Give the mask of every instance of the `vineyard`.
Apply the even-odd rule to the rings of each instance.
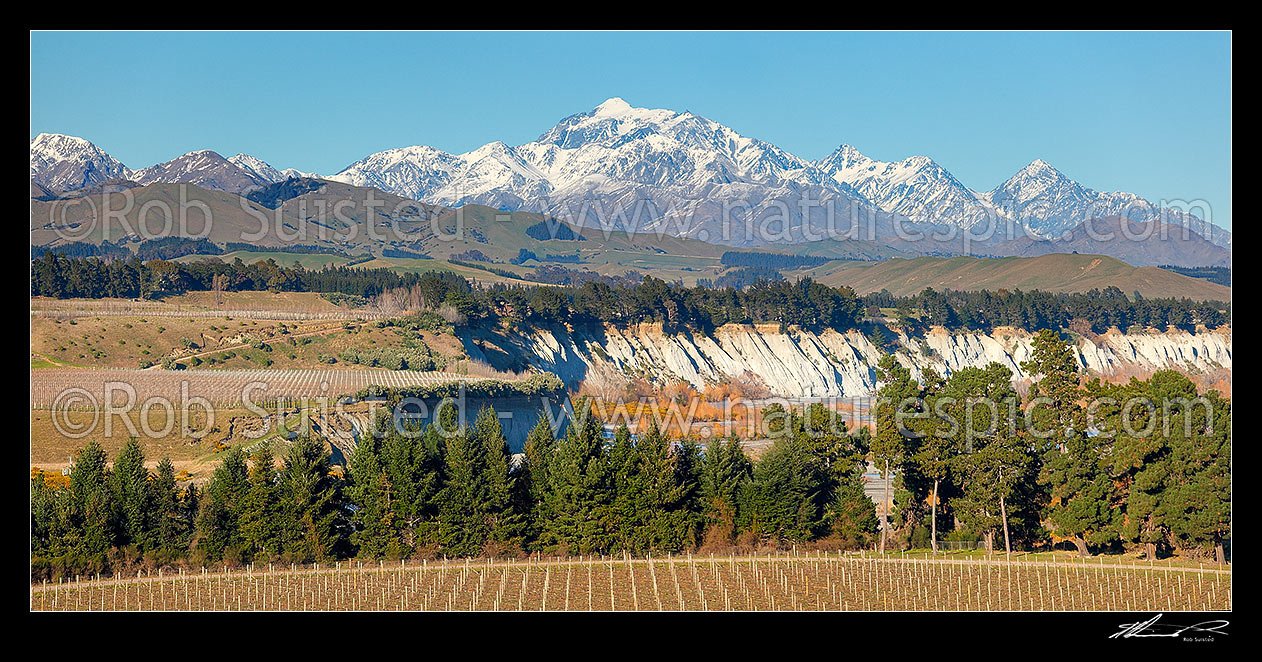
[[[89,611],[162,610],[358,610],[362,611],[469,610],[514,611],[581,610],[619,611],[638,610],[798,611],[802,610],[1133,611],[1231,610],[1230,570],[1107,565],[1084,561],[1044,562],[915,559],[797,553],[766,556],[682,556],[648,559],[602,557],[508,561],[345,562],[308,568],[256,567],[238,571],[139,575],[131,579],[98,579],[32,586],[31,609]]]
[[[166,398],[176,402],[193,398],[204,398],[216,407],[230,407],[242,404],[244,395],[248,394],[252,402],[259,403],[285,399],[336,397],[353,393],[372,385],[394,388],[434,385],[462,381],[480,381],[481,377],[446,372],[398,371],[357,369],[341,370],[285,370],[267,369],[245,370],[205,370],[50,369],[31,372],[31,405],[33,409],[97,408],[104,402],[106,385],[114,383],[112,399],[116,405],[125,406],[129,395],[118,391],[123,383],[135,390],[136,404],[152,397]]]
[[[30,312],[34,316],[67,320],[91,316],[96,317],[134,317],[142,315],[146,317],[177,318],[202,318],[209,319],[230,318],[276,321],[384,320],[391,316],[379,311],[367,310],[317,312],[241,309],[191,310],[169,310],[158,308],[152,309],[137,305],[138,306],[94,309],[90,308],[77,308],[72,310],[34,309]]]
[[[106,299],[74,299],[64,300],[35,297],[31,298],[31,315],[59,319],[71,319],[87,317],[150,317],[219,318],[228,317],[259,320],[282,320],[286,321],[309,320],[383,319],[389,315],[379,309],[367,307],[351,309],[338,307],[314,294],[302,293],[232,292],[221,295],[226,299],[223,305],[216,305],[210,292],[194,292],[164,301],[154,300]]]

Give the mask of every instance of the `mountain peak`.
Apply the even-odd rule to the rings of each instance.
[[[225,158],[213,150],[205,149],[201,150],[194,150],[183,155],[179,158],[190,157],[199,157],[219,159]]]
[[[850,159],[859,158],[863,158],[864,156],[855,146],[843,143],[835,151],[836,154],[844,158]]]
[[[39,133],[37,137],[31,140],[31,145],[43,145],[55,143],[60,143],[86,147],[91,145],[90,141],[79,137],[56,133]]]
[[[593,111],[593,115],[600,116],[614,115],[623,113],[632,109],[632,106],[623,99],[619,97],[611,97],[597,106]]]
[[[264,165],[269,170],[275,170],[261,161],[237,158],[236,162],[226,159],[215,151],[203,149],[187,153],[169,161],[133,172],[133,180],[143,185],[154,183],[189,183],[208,189],[239,193],[251,187],[272,183],[272,177],[260,171]]]
[[[1020,171],[1021,174],[1034,175],[1048,175],[1064,177],[1061,172],[1045,160],[1039,158],[1032,161]]]
[[[51,190],[68,191],[95,185],[112,179],[129,177],[130,172],[124,165],[86,139],[57,133],[40,133],[30,144],[31,180]]]

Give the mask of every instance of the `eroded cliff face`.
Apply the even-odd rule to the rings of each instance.
[[[698,388],[749,372],[761,378],[775,395],[789,397],[850,397],[871,395],[876,389],[876,365],[884,353],[857,331],[815,333],[791,328],[783,332],[778,325],[726,325],[707,335],[692,333],[663,333],[660,324],[643,324],[627,327],[606,326],[602,329],[554,329],[505,335],[485,333],[461,338],[472,357],[501,364],[509,357],[521,357],[533,367],[555,373],[568,384],[615,372],[656,382],[686,380]],[[1231,369],[1231,336],[1229,328],[1212,331],[1129,334],[1111,332],[1094,339],[1083,339],[1075,345],[1079,363],[1087,373],[1107,377],[1143,374],[1168,367],[1192,374],[1210,374]],[[990,333],[952,333],[938,328],[921,337],[897,334],[895,356],[917,376],[930,367],[947,376],[960,368],[997,362],[1009,368],[1017,381],[1029,378],[1020,365],[1031,358],[1031,334],[1023,330],[999,328]]]

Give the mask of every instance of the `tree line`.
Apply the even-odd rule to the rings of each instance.
[[[725,251],[720,258],[721,264],[728,267],[761,267],[776,270],[793,270],[809,268],[822,265],[833,259],[822,256],[800,255],[751,251]]]
[[[879,316],[881,308],[894,308],[896,322],[915,332],[936,324],[955,330],[989,330],[1000,325],[1026,329],[1070,329],[1102,333],[1113,327],[1126,331],[1141,327],[1193,329],[1198,324],[1213,328],[1231,323],[1231,303],[1170,298],[1128,297],[1115,287],[1081,293],[1005,290],[967,292],[926,289],[914,296],[898,297],[884,291],[859,297],[849,287],[831,287],[808,278],[792,281],[759,277],[738,287],[688,287],[649,276],[640,281],[624,277],[600,277],[589,280],[570,278],[575,272],[552,266],[575,284],[558,287],[512,284],[477,286],[449,271],[436,270],[420,274],[342,266],[308,270],[296,264],[287,268],[270,259],[254,262],[207,260],[185,263],[160,260],[75,258],[50,251],[32,262],[31,295],[61,298],[148,297],[155,293],[213,289],[216,276],[222,277],[227,290],[307,291],[371,297],[396,288],[421,288],[427,306],[453,305],[472,323],[504,326],[566,323],[581,324],[661,322],[667,330],[709,331],[726,323],[778,323],[813,330],[833,329],[842,332],[863,326],[865,316]]]
[[[334,471],[322,442],[299,437],[278,466],[267,444],[248,454],[239,447],[229,450],[205,487],[179,487],[171,461],[163,460],[153,474],[145,469],[143,450],[132,439],[109,466],[102,448],[92,441],[78,453],[65,486],[37,474],[32,481],[32,579],[124,571],[139,563],[208,565],[276,562],[307,563],[349,558],[390,559],[436,556],[505,556],[537,551],[552,554],[642,554],[814,541],[848,549],[869,545],[876,530],[875,510],[860,481],[869,439],[866,428],[855,434],[817,419],[836,416],[818,405],[805,412],[780,411],[775,424],[784,432],[758,462],[751,461],[735,438],[715,441],[703,449],[694,439],[673,442],[656,426],[635,437],[623,423],[608,442],[600,418],[581,400],[566,434],[556,438],[545,416],[529,435],[520,461],[514,461],[495,410],[485,407],[470,426],[460,430],[453,407],[441,408],[435,422],[423,430],[398,429],[385,417],[377,421],[379,434],[367,434],[341,473]],[[834,433],[811,433],[811,424]]]
[[[1231,323],[1231,302],[1197,301],[1185,298],[1145,298],[1136,293],[1128,297],[1115,286],[1080,293],[1055,293],[1033,290],[938,291],[928,287],[916,295],[899,297],[883,291],[865,296],[862,301],[869,311],[879,308],[894,308],[896,320],[914,329],[928,325],[938,325],[951,329],[988,330],[1001,326],[1029,329],[1080,329],[1102,334],[1111,327],[1126,332],[1137,326],[1164,329],[1170,325],[1190,331],[1198,324],[1213,328]]]
[[[1178,550],[1213,554],[1222,563],[1230,527],[1231,402],[1212,390],[1201,398],[1190,379],[1174,370],[1157,371],[1148,379],[1113,385],[1096,379],[1083,385],[1072,346],[1056,333],[1045,329],[1034,336],[1032,358],[1022,369],[1040,376],[1023,404],[1012,386],[1012,371],[998,364],[960,369],[946,380],[930,371],[917,380],[889,354],[882,360],[872,457],[877,469],[895,477],[891,523],[899,544],[936,548],[943,533],[950,539],[984,540],[986,547],[1025,548],[1046,542],[1070,542],[1082,555],[1094,551],[1112,552],[1138,546],[1151,558]]]
[[[306,291],[372,297],[391,289],[413,287],[420,283],[421,277],[414,273],[401,274],[387,269],[369,269],[330,265],[320,269],[306,269],[296,264],[286,267],[271,258],[246,264],[239,257],[228,263],[214,258],[185,263],[162,260],[145,261],[137,257],[109,260],[92,257],[78,258],[68,257],[59,252],[46,251],[43,256],[32,261],[31,295],[59,298],[147,298],[160,293],[177,294],[189,291],[208,291],[213,289],[216,276],[224,277],[224,289],[230,291]]]

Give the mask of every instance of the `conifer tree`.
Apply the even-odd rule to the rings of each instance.
[[[76,538],[74,545],[85,556],[103,557],[113,544],[111,493],[108,484],[107,455],[96,441],[89,441],[77,456],[70,477],[71,494],[69,520]]]
[[[878,522],[875,505],[866,492],[860,476],[850,475],[833,487],[833,495],[826,508],[825,515],[825,522],[828,528],[844,546],[852,548],[862,548],[870,544],[878,530]]]
[[[512,473],[510,448],[497,413],[492,406],[487,406],[480,411],[475,421],[473,433],[482,449],[486,475],[486,508],[488,540],[501,549],[520,549],[524,541],[524,526],[523,517],[514,498],[516,477]]]
[[[1030,434],[1041,441],[1043,462],[1040,482],[1048,491],[1049,502],[1045,516],[1056,535],[1073,541],[1080,555],[1088,555],[1090,544],[1103,545],[1116,540],[1123,513],[1118,506],[1120,495],[1111,477],[1107,459],[1108,441],[1104,436],[1087,434],[1085,413],[1079,401],[1083,394],[1074,351],[1056,332],[1045,329],[1038,332],[1032,340],[1032,359],[1023,365],[1026,372],[1040,376],[1030,392],[1034,399],[1030,406]]]
[[[635,537],[637,527],[641,524],[639,510],[642,501],[639,459],[632,441],[632,434],[624,421],[614,432],[614,440],[607,453],[612,484],[612,500],[609,510],[611,534],[611,551],[618,553],[626,552],[633,553],[637,552]]]
[[[250,485],[248,466],[245,455],[238,446],[228,450],[219,467],[215,470],[202,498],[197,520],[196,548],[202,551],[208,560],[224,559],[225,554],[240,554],[241,537],[238,526],[241,505]]]
[[[481,551],[489,538],[488,521],[489,509],[485,454],[481,442],[470,429],[445,437],[444,468],[444,486],[440,495],[439,524],[439,535],[445,553],[454,556],[469,556]]]
[[[753,464],[745,453],[736,437],[732,435],[726,438],[719,438],[709,444],[701,460],[699,490],[703,518],[707,527],[705,538],[708,545],[728,546],[735,541],[739,498],[745,484],[752,478]]]
[[[633,450],[635,471],[632,475],[631,488],[635,505],[632,517],[632,549],[637,552],[676,552],[681,550],[687,541],[691,519],[686,509],[688,493],[687,486],[679,482],[669,440],[655,421],[650,421],[648,428],[635,444]]]
[[[528,543],[532,546],[539,541],[543,533],[544,522],[548,519],[547,502],[547,495],[549,487],[548,474],[548,464],[556,449],[556,441],[546,416],[541,414],[537,423],[528,434],[523,447],[523,460],[516,473],[515,492],[519,512],[523,513],[525,519],[524,536]]]
[[[351,456],[347,473],[347,483],[343,493],[354,506],[350,520],[354,529],[350,535],[350,541],[360,557],[375,558],[401,558],[405,555],[403,542],[399,540],[400,528],[396,511],[397,495],[381,456],[382,441],[376,434],[368,434],[361,442]]]
[[[612,480],[605,455],[601,421],[595,416],[587,398],[581,398],[573,404],[574,416],[565,436],[561,439],[547,465],[548,491],[546,499],[549,516],[544,532],[544,544],[550,550],[568,554],[584,554],[607,550],[610,544],[609,526]]]
[[[823,508],[828,495],[828,477],[821,464],[802,440],[793,436],[782,436],[775,441],[754,467],[752,479],[743,485],[738,510],[741,530],[750,531],[758,539],[777,543],[783,541],[801,542],[811,539],[823,530]]]
[[[406,550],[415,550],[426,546],[438,544],[438,525],[439,498],[443,483],[443,457],[444,439],[435,426],[430,424],[422,433],[417,427],[407,427],[401,431],[391,426],[381,445],[381,458],[392,490],[396,497],[393,502],[400,532],[400,542]],[[447,418],[450,425],[444,424],[444,429],[455,429],[453,406],[445,406],[438,414]]]
[[[340,522],[339,485],[330,474],[329,454],[321,443],[307,435],[297,439],[285,457],[284,466],[277,479],[280,513],[280,547],[283,554],[297,562],[322,561],[331,558],[339,546]]]
[[[175,469],[168,456],[159,463],[152,485],[154,510],[154,545],[167,558],[178,557],[188,546],[189,523],[186,508],[177,485]]]
[[[279,556],[280,546],[278,530],[281,526],[276,482],[277,476],[274,456],[268,445],[264,445],[250,457],[249,484],[242,497],[238,511],[237,529],[241,540],[241,552],[249,559],[260,562]]]
[[[133,545],[141,552],[148,551],[153,545],[153,495],[148,481],[149,475],[144,464],[145,460],[143,452],[136,438],[130,438],[116,457],[109,479],[115,529],[119,543]]]
[[[952,508],[964,525],[984,536],[989,550],[993,550],[995,534],[1002,532],[1006,551],[1011,552],[1011,534],[1012,500],[1020,485],[1031,482],[1035,471],[1034,456],[1018,428],[1020,414],[1018,397],[1011,385],[1012,372],[996,362],[983,367],[965,367],[953,374],[932,406],[952,421],[954,434],[947,433],[939,426],[924,444],[938,443],[944,449],[945,463],[941,468],[943,477],[953,477],[962,494]]]
[[[1205,404],[1192,403],[1176,405],[1181,409],[1171,423],[1186,432],[1174,438],[1171,455],[1171,484],[1162,500],[1161,507],[1175,545],[1183,549],[1212,550],[1216,561],[1221,564],[1227,562],[1225,544],[1231,537],[1232,526],[1231,517],[1231,403],[1212,390],[1203,396]]]
[[[870,446],[874,464],[886,482],[882,511],[889,510],[891,514],[900,515],[906,524],[913,522],[922,502],[916,498],[919,477],[911,460],[917,449],[917,439],[914,430],[915,422],[922,410],[920,385],[911,377],[910,371],[896,360],[895,355],[884,355],[878,365],[878,375],[884,383],[878,390],[876,405],[872,408],[876,423],[876,434]],[[884,552],[889,529],[895,526],[892,518],[885,515],[881,533],[881,551]],[[890,507],[889,486],[897,480],[901,492],[895,497],[897,509]]]

